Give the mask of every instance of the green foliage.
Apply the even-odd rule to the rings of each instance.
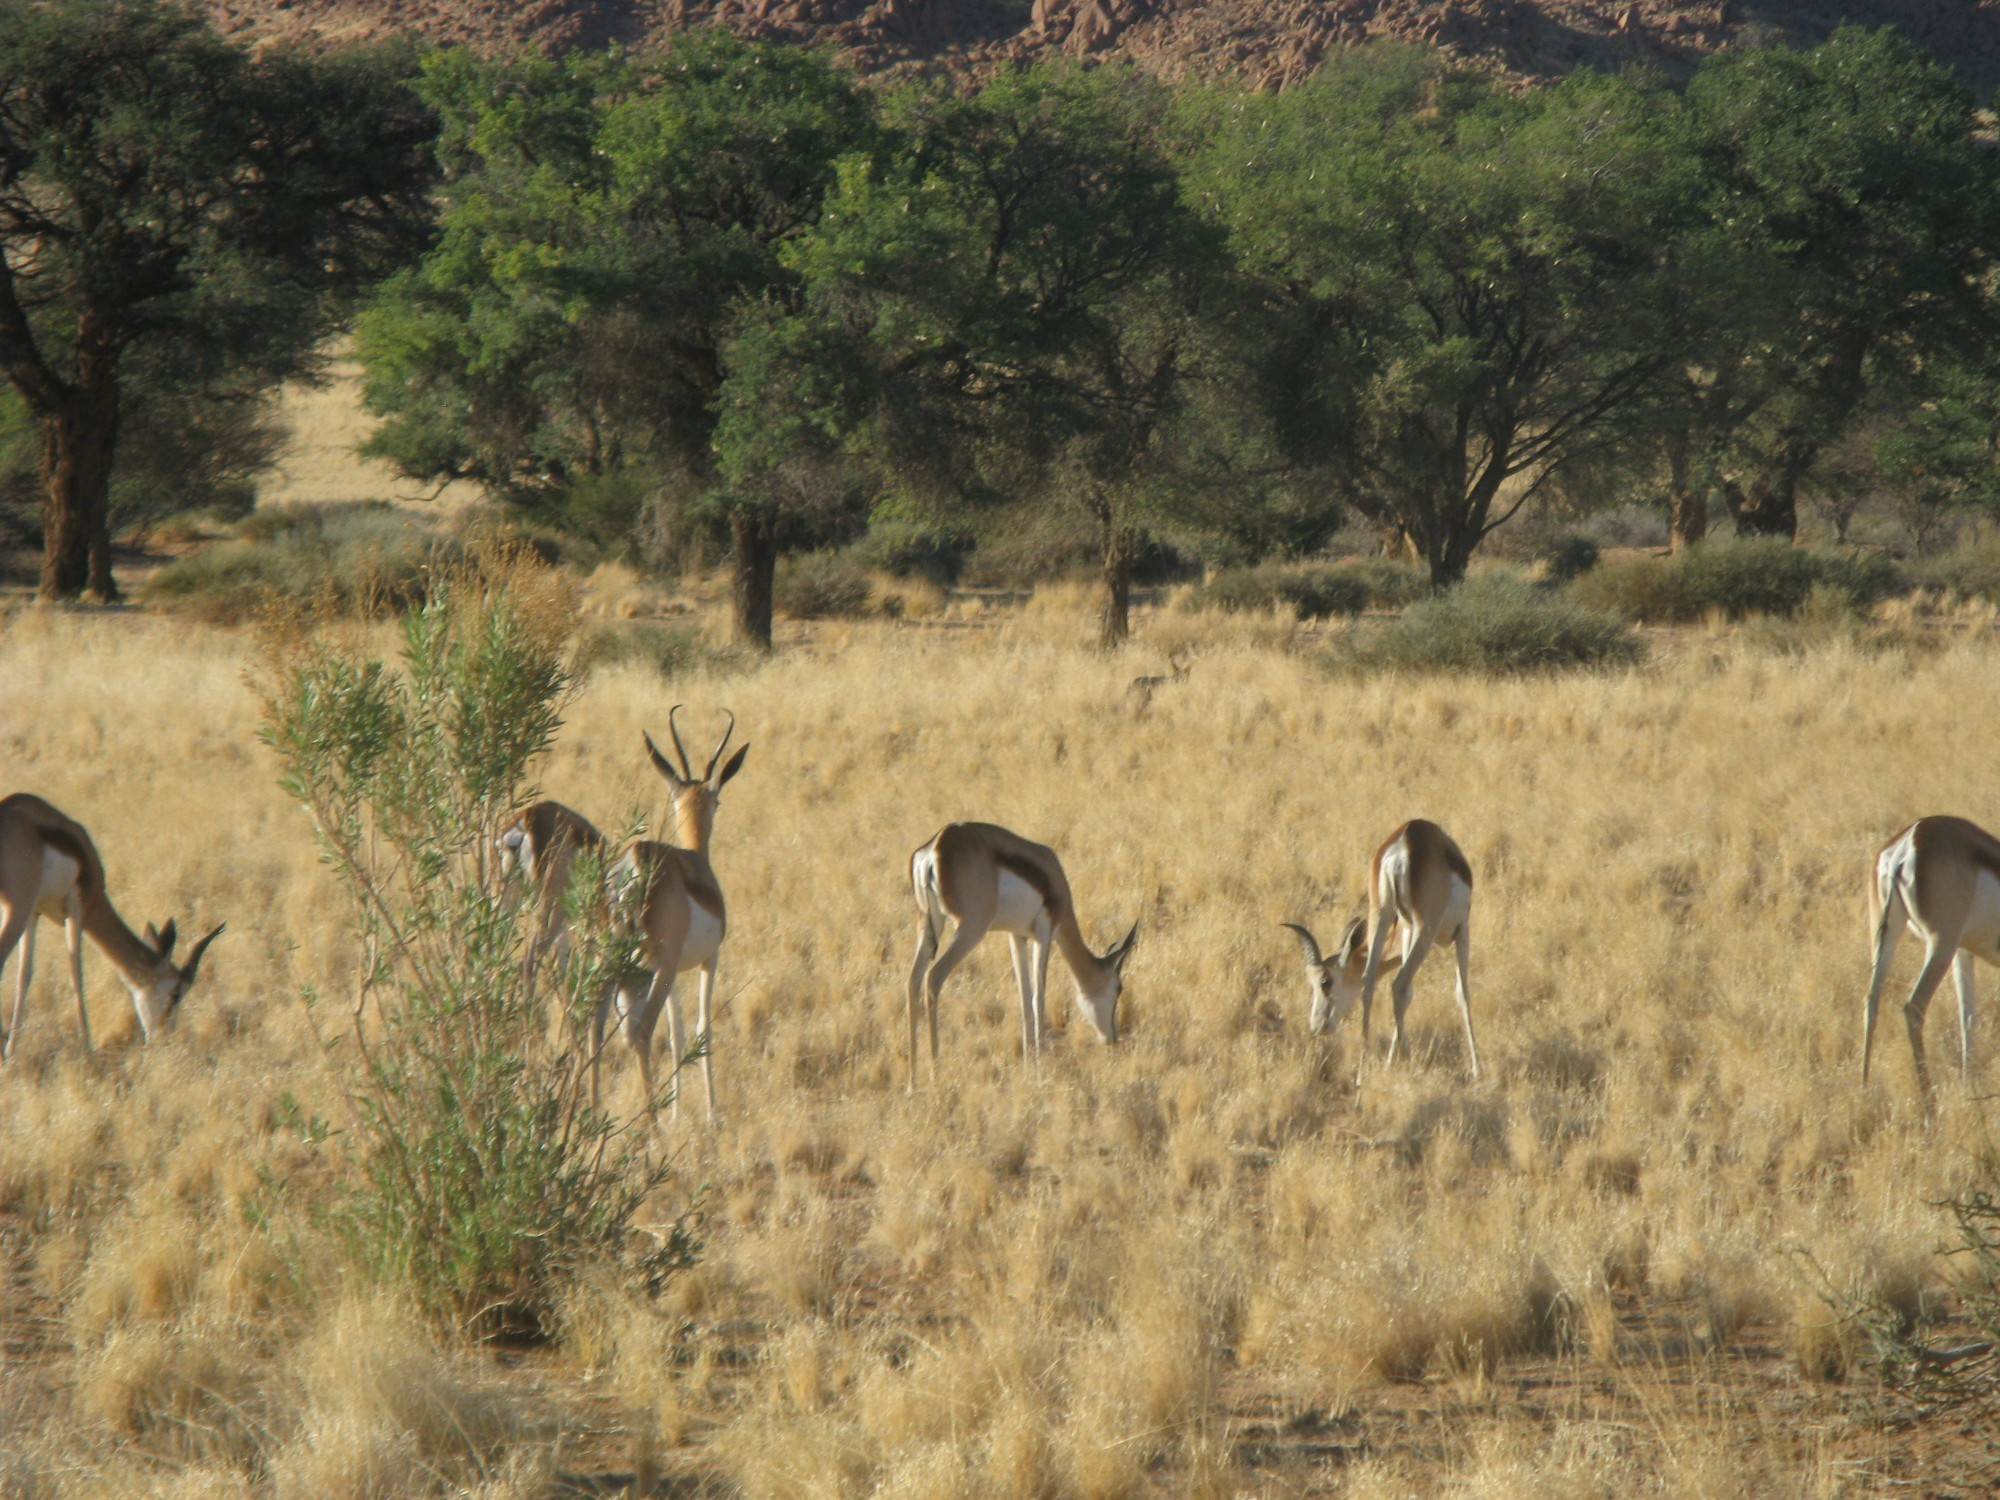
[[[1631,309],[1662,271],[1656,244],[1691,176],[1669,127],[1673,99],[1663,91],[1580,71],[1556,87],[1516,93],[1411,50],[1371,50],[1330,62],[1311,83],[1275,95],[1225,91],[1192,99],[1187,133],[1197,140],[1192,189],[1229,230],[1235,254],[1262,285],[1261,350],[1250,370],[1288,460],[1322,473],[1342,501],[1409,534],[1439,583],[1460,578],[1473,549],[1521,503],[1499,498],[1511,479],[1531,490],[1638,398],[1665,351]]]
[[[398,615],[425,602],[432,573],[464,562],[462,545],[386,504],[338,504],[253,512],[239,528],[239,539],[202,549],[165,564],[147,580],[143,593],[148,601],[186,609],[209,621],[228,622],[255,617],[276,600],[312,600],[324,611],[372,616]]]
[[[1592,667],[1623,667],[1643,660],[1644,646],[1623,622],[1582,605],[1565,591],[1538,587],[1515,576],[1494,573],[1477,576],[1447,592],[1412,605],[1393,621],[1349,636],[1330,649],[1329,664],[1344,670],[1429,672],[1450,671],[1510,675]]]
[[[314,367],[354,291],[404,249],[427,217],[429,116],[402,83],[407,53],[248,48],[223,39],[195,10],[154,0],[58,0],[0,7],[0,152],[9,164],[0,187],[0,317],[8,326],[0,367],[62,459],[49,470],[51,591],[63,595],[111,585],[106,544],[116,460],[114,438],[128,417],[144,447],[164,458],[191,415],[225,429],[227,402],[257,412],[275,381]],[[178,509],[208,497],[137,495],[127,486],[126,505]]]
[[[1687,622],[1718,613],[1735,620],[1754,615],[1793,616],[1818,594],[1821,611],[1837,598],[1851,611],[1898,592],[1906,582],[1895,562],[1878,554],[1849,555],[1800,549],[1781,538],[1747,538],[1731,541],[1715,540],[1668,558],[1642,558],[1601,567],[1576,582],[1577,595],[1593,606],[1644,622]]]
[[[974,542],[969,536],[935,527],[894,521],[876,521],[854,549],[855,556],[870,569],[901,578],[923,578],[946,588],[958,580]]]
[[[626,1256],[635,1277],[654,1282],[689,1262],[694,1247],[681,1228],[659,1247],[641,1249],[634,1219],[670,1171],[588,1106],[588,1011],[602,988],[630,960],[612,922],[594,909],[602,872],[585,869],[571,881],[576,904],[559,1042],[545,1040],[546,999],[530,991],[522,967],[530,904],[505,889],[493,842],[507,815],[526,798],[531,767],[553,745],[571,675],[563,654],[575,611],[562,583],[524,559],[488,558],[482,573],[446,573],[404,623],[401,662],[392,664],[298,626],[275,633],[266,677],[264,738],[282,758],[282,786],[310,811],[325,859],[344,889],[363,964],[360,996],[352,1009],[308,993],[309,1016],[352,1107],[353,1127],[339,1142],[346,1177],[330,1220],[361,1270],[406,1291],[436,1319],[479,1334],[548,1332],[570,1272],[607,1254]]]
[[[455,50],[426,59],[423,92],[444,121],[440,153],[448,175],[438,244],[422,262],[389,282],[357,327],[369,403],[385,419],[369,446],[414,477],[471,477],[496,495],[582,523],[599,539],[631,521],[656,488],[697,489],[720,536],[746,511],[753,524],[734,533],[739,569],[768,574],[774,547],[815,540],[825,513],[852,510],[858,496],[842,483],[738,483],[729,445],[716,447],[716,424],[770,352],[738,333],[780,317],[797,297],[798,277],[780,252],[816,221],[837,160],[872,149],[873,113],[853,79],[813,51],[745,43],[716,27],[683,34],[656,58],[593,53],[487,62]],[[782,427],[799,403],[790,399],[762,415]]]
[[[1282,605],[1290,608],[1301,620],[1315,620],[1360,613],[1374,601],[1368,579],[1355,569],[1334,565],[1307,567],[1269,564],[1261,566],[1220,570],[1189,596],[1189,606],[1235,612],[1266,610]]]
[[[790,556],[781,561],[777,570],[775,603],[779,612],[797,620],[862,616],[868,613],[873,586],[863,563],[849,552],[821,551]]]
[[[806,290],[796,310],[746,330],[760,378],[727,406],[718,435],[726,472],[741,482],[845,455],[863,454],[882,485],[932,503],[1023,499],[1074,506],[1086,520],[1116,604],[1104,617],[1107,640],[1124,634],[1122,593],[1143,544],[1178,525],[1203,525],[1195,498],[1227,467],[1214,460],[1231,430],[1196,395],[1210,358],[1216,285],[1227,269],[1219,236],[1184,204],[1167,136],[1167,89],[1134,69],[1046,64],[1002,75],[965,97],[923,87],[900,90],[885,105],[894,148],[885,158],[843,161],[817,227],[787,250]]]
[[[1919,587],[1952,592],[1967,598],[1978,598],[2000,603],[2000,543],[1990,541],[1980,546],[1960,549],[1924,559],[1906,566],[1912,584]]]
[[[1684,356],[1667,366],[1662,415],[1683,446],[1689,484],[1721,493],[1741,532],[1792,536],[1797,486],[1826,447],[1844,431],[1871,391],[1940,357],[1989,347],[1994,329],[1988,288],[2000,226],[1995,164],[1972,100],[1948,69],[1890,31],[1844,28],[1815,50],[1730,52],[1707,60],[1687,90],[1685,130],[1690,156],[1701,168],[1699,212],[1672,257],[1681,264],[1664,305]]]
[[[1564,532],[1545,540],[1530,551],[1531,558],[1542,565],[1545,577],[1551,582],[1562,583],[1570,582],[1595,568],[1600,559],[1600,547],[1594,538],[1578,532]]]

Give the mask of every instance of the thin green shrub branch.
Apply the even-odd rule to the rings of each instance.
[[[550,1003],[532,991],[523,964],[530,904],[504,888],[493,841],[506,816],[528,797],[533,769],[554,743],[573,676],[566,653],[575,614],[565,586],[524,559],[501,556],[428,580],[424,601],[403,623],[400,659],[392,666],[292,615],[274,625],[264,688],[266,741],[281,755],[283,787],[310,811],[325,860],[346,892],[364,965],[350,1048],[313,1026],[348,1100],[354,1127],[343,1139],[348,1182],[329,1218],[341,1241],[368,1273],[403,1286],[438,1319],[481,1333],[548,1331],[565,1281],[583,1261],[621,1255],[653,1285],[692,1259],[695,1248],[684,1215],[651,1252],[642,1249],[636,1218],[674,1173],[641,1136],[588,1106],[590,1006],[633,963],[615,899],[578,900],[567,961],[556,973],[557,1039],[548,1038]],[[585,861],[571,893],[603,891],[599,862]]]

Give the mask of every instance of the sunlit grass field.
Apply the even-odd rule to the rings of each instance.
[[[1338,676],[1281,621],[1158,615],[1122,657],[1096,654],[1079,600],[1061,592],[980,629],[831,624],[765,663],[667,678],[638,664],[598,669],[580,686],[540,789],[610,826],[663,823],[666,795],[641,746],[674,705],[703,759],[730,708],[750,757],[722,800],[713,859],[731,903],[715,1049],[721,1120],[662,1126],[685,1166],[675,1210],[699,1196],[704,1259],[656,1301],[609,1276],[583,1279],[557,1345],[496,1353],[436,1338],[385,1295],[350,1280],[312,1217],[333,1162],[300,1121],[343,1109],[297,997],[351,993],[358,959],[339,899],[257,733],[253,636],[141,613],[11,615],[0,628],[0,790],[38,791],[92,830],[127,921],[229,922],[173,1035],[147,1050],[105,960],[87,957],[99,1057],[82,1055],[55,928],[46,928],[20,1049],[0,1079],[1,1495],[168,1497],[639,1494],[762,1496],[1869,1495],[1916,1478],[1954,1494],[1952,1442],[1879,1427],[1861,1340],[1833,1305],[1871,1292],[1912,1309],[1950,1309],[1944,1199],[1977,1179],[1991,1068],[1958,1085],[1949,1000],[1932,1008],[1940,1117],[1926,1130],[1893,1007],[1868,1090],[1859,1085],[1858,1023],[1868,964],[1862,882],[1875,847],[1911,817],[1945,810],[2000,824],[2000,637],[1981,629],[1934,650],[1777,649],[1751,632],[1683,632],[1636,670],[1520,680]],[[1059,850],[1095,949],[1141,923],[1118,1047],[1073,1023],[1036,1070],[1022,1063],[1005,942],[993,938],[945,990],[941,1070],[908,1094],[902,998],[917,931],[905,860],[942,822],[997,821]],[[1443,823],[1474,865],[1471,993],[1489,1077],[1469,1083],[1445,954],[1419,976],[1410,1059],[1355,1083],[1358,1031],[1313,1040],[1291,919],[1331,937],[1360,909],[1369,852],[1408,816]],[[1179,645],[1194,664],[1138,714],[1125,687]],[[619,1061],[612,1103],[638,1110],[637,1070]],[[1069,1021],[1068,976],[1055,964],[1051,1013]],[[1918,963],[1906,944],[1891,1007]]]

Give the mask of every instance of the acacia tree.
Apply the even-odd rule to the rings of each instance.
[[[1199,103],[1207,145],[1194,172],[1200,198],[1228,228],[1240,262],[1263,283],[1267,336],[1258,381],[1288,459],[1318,472],[1341,499],[1409,539],[1440,586],[1458,581],[1478,543],[1638,399],[1667,354],[1633,317],[1644,287],[1663,272],[1653,241],[1663,201],[1679,183],[1656,95],[1631,82],[1581,73],[1552,88],[1517,95],[1410,51],[1373,49],[1328,67],[1310,85],[1278,95],[1214,94]]]
[[[192,12],[154,0],[8,0],[0,6],[0,368],[29,409],[38,430],[44,513],[43,598],[116,597],[109,547],[109,504],[126,370],[136,352],[171,361],[193,377],[223,369],[271,381],[309,367],[345,296],[402,245],[423,213],[431,122],[400,80],[401,58],[382,52],[315,57],[282,49],[256,54],[223,40]]]
[[[560,505],[590,485],[624,474],[672,475],[729,534],[734,558],[738,637],[768,647],[773,573],[779,550],[811,529],[801,507],[720,480],[713,445],[734,328],[753,312],[789,306],[799,282],[778,252],[815,222],[837,157],[871,148],[872,110],[852,79],[815,53],[748,44],[716,28],[682,36],[657,57],[589,55],[490,64],[456,51],[428,59],[422,88],[444,119],[441,154],[447,175],[440,242],[422,264],[390,281],[359,325],[370,405],[387,419],[370,446],[417,477],[471,477],[499,496],[530,505]]]
[[[1210,340],[1206,319],[1225,268],[1221,238],[1184,205],[1167,135],[1167,91],[1131,69],[1044,65],[1000,77],[970,96],[913,88],[895,97],[888,114],[899,145],[893,160],[846,162],[817,228],[789,251],[807,290],[793,313],[748,324],[721,437],[729,471],[747,484],[844,458],[867,467],[890,487],[921,488],[952,501],[1034,497],[1081,507],[1096,533],[1105,592],[1099,639],[1109,648],[1126,639],[1132,566],[1141,541],[1159,525],[1189,511],[1197,472],[1211,462],[1194,393]]]
[[[1860,409],[1873,382],[1985,344],[1995,332],[1986,284],[1994,265],[1997,172],[1969,95],[1946,68],[1888,32],[1846,28],[1812,52],[1763,52],[1710,59],[1688,89],[1690,139],[1702,162],[1704,236],[1725,241],[1744,273],[1733,279],[1752,295],[1730,297],[1685,346],[1690,379],[1678,394],[1679,432],[1692,454],[1691,483],[1706,483],[1721,493],[1740,532],[1792,536],[1799,483]],[[1712,287],[1713,256],[1697,272]]]

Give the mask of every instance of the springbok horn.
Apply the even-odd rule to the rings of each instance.
[[[1308,964],[1316,969],[1324,967],[1324,960],[1316,940],[1310,931],[1302,925],[1287,922],[1278,924],[1296,933]]]
[[[686,779],[674,768],[672,763],[658,748],[651,738],[649,733],[642,731],[650,757],[657,770],[672,783],[679,785]]]
[[[725,708],[725,712],[729,717],[729,722],[721,739],[718,743],[705,771],[703,781],[712,777],[733,732],[735,717],[732,711]]]
[[[691,763],[677,730],[676,716],[681,705],[676,703],[670,711],[670,732],[675,747],[680,759],[682,780],[694,781],[691,767]]]
[[[227,923],[218,926],[199,940],[193,947],[183,968],[183,975],[187,981],[192,982],[206,949],[225,929]]]

